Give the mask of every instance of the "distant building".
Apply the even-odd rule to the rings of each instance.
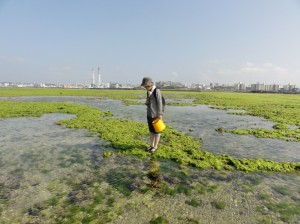
[[[265,91],[265,84],[262,84],[258,83],[256,84],[251,84],[251,90],[254,91]]]
[[[119,88],[119,83],[110,83],[110,88]]]
[[[199,89],[201,90],[205,88],[205,85],[203,84],[194,84],[193,83],[192,88]]]
[[[283,86],[283,90],[287,91],[291,91],[295,89],[296,87],[296,85],[292,84],[289,83],[289,84]]]
[[[274,84],[272,85],[266,85],[265,87],[265,91],[270,92],[278,92],[279,90],[279,85]]]
[[[213,89],[216,87],[219,87],[219,84],[217,83],[210,83],[210,88]]]
[[[64,88],[65,88],[80,89],[86,88],[89,87],[85,84],[66,84],[61,86]]]
[[[240,82],[236,84],[234,84],[234,90],[239,91],[246,91],[246,85]]]
[[[11,86],[12,83],[6,82],[2,82],[1,84],[0,82],[0,86],[3,87],[7,87]]]
[[[234,91],[235,89],[234,85],[224,84],[221,85],[217,83],[212,83],[211,82],[210,87],[212,90],[223,91]]]
[[[30,83],[21,83],[16,85],[18,86],[16,87],[30,88],[34,87],[34,84]]]

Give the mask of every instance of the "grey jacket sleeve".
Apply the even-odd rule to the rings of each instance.
[[[159,115],[163,115],[163,108],[162,97],[161,93],[159,89],[156,89],[156,97],[153,95],[154,93],[150,95],[149,99],[150,103],[147,106],[147,116],[154,118],[158,117]]]
[[[157,107],[157,116],[159,115],[163,115],[163,106],[162,97],[161,93],[159,89],[156,89],[156,95],[157,103],[156,101]]]

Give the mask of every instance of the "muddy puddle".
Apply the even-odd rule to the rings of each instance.
[[[272,173],[264,174],[195,169],[191,167],[179,167],[176,163],[165,160],[142,160],[130,157],[114,157],[103,159],[101,155],[107,144],[93,134],[85,130],[68,129],[54,124],[59,120],[72,118],[72,115],[56,114],[47,114],[37,118],[16,118],[0,119],[0,223],[137,223],[252,223],[300,223],[300,176],[295,174],[284,174]],[[300,161],[299,144],[277,140],[256,138],[216,132],[215,128],[220,127],[227,128],[272,127],[273,123],[261,118],[226,114],[226,111],[213,110],[205,106],[177,107],[168,106],[165,118],[167,124],[203,140],[204,149],[219,155],[224,153],[237,157],[259,157],[280,161]],[[110,111],[117,117],[145,122],[145,106],[124,106],[118,101],[79,97],[20,97],[13,100],[32,101],[73,102],[87,105]]]

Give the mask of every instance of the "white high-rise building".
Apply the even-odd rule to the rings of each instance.
[[[102,83],[101,82],[100,67],[99,66],[98,69],[98,87],[101,87]]]
[[[92,69],[92,82],[91,87],[94,88],[95,86],[95,76],[94,69]]]

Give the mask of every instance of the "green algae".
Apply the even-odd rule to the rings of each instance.
[[[106,205],[110,206],[108,207],[113,207],[115,202],[115,198],[111,197],[107,199]]]
[[[132,191],[135,189],[135,185],[134,187],[135,182],[135,178],[138,177],[139,174],[131,170],[125,168],[123,169],[113,169],[108,172],[105,176],[106,181],[112,186],[120,192],[125,196],[130,196]]]
[[[201,206],[202,202],[201,200],[194,199],[190,199],[192,200],[185,201],[185,203],[193,207],[197,207]]]
[[[286,141],[290,141],[299,142],[300,140],[300,129],[288,130],[289,129],[278,128],[278,126],[275,126],[277,127],[273,130],[265,129],[261,128],[255,129],[242,129],[230,130],[226,130],[227,133],[230,133],[242,135],[252,135],[258,138],[264,138],[281,139]]]
[[[49,218],[56,223],[91,223],[93,220],[96,223],[106,223],[111,222],[114,218],[122,213],[119,207],[115,207],[116,200],[115,197],[116,193],[113,191],[108,195],[104,194],[105,188],[101,187],[97,180],[93,176],[89,176],[88,179],[83,180],[77,183],[76,180],[70,179],[69,185],[73,187],[65,197],[52,197],[47,201],[41,204],[37,204],[32,207],[28,212],[31,216],[41,216],[45,218]],[[53,217],[52,214],[56,214]]]
[[[162,193],[167,195],[174,196],[175,196],[177,192],[177,188],[168,186],[169,185],[164,185],[161,190]]]
[[[296,216],[299,215],[300,215],[300,202],[290,203],[292,202],[288,202],[282,201],[284,202],[275,203],[277,202],[268,202],[266,205],[267,208],[272,211],[275,212],[279,213],[280,215],[281,220],[285,222],[289,222],[289,223],[293,222]]]
[[[270,195],[269,194],[264,192],[260,192],[258,195],[258,198],[261,200],[269,200],[270,199]]]
[[[217,185],[210,185],[212,186],[208,185],[199,185],[201,186],[197,186],[196,189],[198,193],[203,194],[209,193],[213,193],[217,191],[218,187]]]
[[[242,191],[246,193],[253,192],[256,190],[257,186],[261,184],[263,180],[262,176],[252,175],[246,175],[244,181],[239,184],[238,184],[241,188]]]
[[[183,102],[170,102],[166,104],[169,106],[194,106],[194,104],[193,103]]]
[[[150,187],[153,188],[161,188],[161,179],[160,170],[160,166],[159,162],[155,159],[151,159],[150,162],[150,167],[147,173],[147,177],[151,180]],[[145,188],[144,190],[146,190]]]
[[[277,186],[273,188],[275,189],[274,190],[278,193],[279,193],[284,196],[288,196],[292,195],[293,192],[288,187],[282,186]]]
[[[271,224],[272,223],[270,218],[262,217],[264,218],[261,218],[258,220],[260,224]]]
[[[187,219],[187,224],[199,224],[199,220],[198,222],[197,220],[190,218]]]
[[[50,205],[48,206],[54,206],[58,205],[59,201],[59,199],[55,196],[50,199],[49,200],[48,204]]]
[[[255,159],[249,159],[245,158],[239,159],[234,158],[228,155],[217,155],[204,151],[201,147],[201,141],[181,132],[177,131],[173,127],[169,127],[163,132],[159,150],[156,153],[152,154],[143,150],[148,147],[145,141],[148,135],[147,125],[143,123],[135,121],[112,118],[110,113],[86,106],[74,104],[59,103],[29,102],[20,102],[0,101],[1,108],[4,108],[0,112],[0,117],[40,116],[46,113],[64,113],[77,115],[73,119],[60,121],[56,124],[63,125],[69,128],[75,128],[86,129],[93,133],[97,133],[100,138],[108,142],[110,147],[115,151],[105,151],[103,156],[111,156],[116,154],[137,156],[141,158],[146,158],[150,156],[157,159],[169,159],[185,166],[194,166],[200,168],[214,168],[218,170],[232,170],[234,169],[247,172],[265,171],[284,172],[298,172],[300,169],[300,162],[277,162],[259,158]],[[69,163],[82,163],[83,159],[79,154],[75,154],[70,159]]]
[[[252,175],[250,176],[251,175],[245,177],[247,181],[251,184],[256,186],[261,184],[263,180],[263,177],[261,176],[256,176],[258,175],[254,176]]]
[[[125,105],[129,106],[127,105],[144,105],[144,103],[142,103],[136,100],[124,99],[122,101]]]
[[[150,224],[168,224],[169,222],[167,218],[166,220],[166,218],[162,216],[158,216],[158,217],[153,218],[150,220]]]
[[[223,201],[215,200],[211,202],[211,205],[215,208],[219,210],[224,210],[226,206],[226,203]]]
[[[273,129],[285,130],[288,130],[289,129],[289,125],[288,124],[284,124],[280,123],[275,125],[274,124]]]

